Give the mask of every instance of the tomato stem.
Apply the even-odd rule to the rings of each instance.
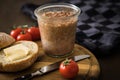
[[[66,66],[69,64],[70,64],[71,59],[70,61],[67,57],[66,59],[63,63],[65,67]]]
[[[28,25],[22,25],[22,28],[28,28]]]
[[[25,32],[22,28],[21,34],[25,34],[26,32],[26,30]]]

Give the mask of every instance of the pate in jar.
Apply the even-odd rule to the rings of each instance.
[[[54,57],[62,57],[70,54],[73,50],[75,42],[75,36],[77,23],[79,14],[80,14],[80,9],[76,6],[72,4],[64,3],[55,3],[57,4],[53,3],[55,4],[47,4],[39,7],[35,10],[35,14],[37,18],[38,24],[40,29],[41,35],[41,40],[43,49],[47,55]]]

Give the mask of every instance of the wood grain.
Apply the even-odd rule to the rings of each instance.
[[[92,56],[88,59],[85,59],[81,61],[77,62],[79,66],[79,74],[73,79],[71,80],[90,80],[92,78],[96,78],[94,79],[98,78],[98,77],[100,73],[100,69],[99,64],[96,58],[90,51],[83,47],[77,44],[75,44],[73,52],[69,57],[72,56],[83,54],[88,54]],[[37,61],[29,68],[23,71],[18,72],[14,73],[0,73],[0,79],[3,80],[12,80],[17,77],[24,75],[28,73],[33,72],[39,69],[40,67],[51,64],[65,58],[54,58],[47,56],[44,52],[42,48],[41,42],[39,41],[37,42],[35,43],[37,43],[39,47],[39,51],[40,55]],[[58,70],[54,71],[42,76],[38,76],[32,79],[33,80],[49,80],[47,79],[52,80],[69,80],[64,78],[60,75],[60,74]]]

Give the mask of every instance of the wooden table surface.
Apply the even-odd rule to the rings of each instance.
[[[28,17],[23,14],[20,9],[23,4],[27,3],[31,3],[40,4],[48,2],[46,1],[51,1],[49,0],[43,0],[45,1],[41,0],[0,0],[0,12],[1,10],[0,15],[0,32],[4,32],[9,33],[12,27],[12,26],[16,24],[16,25],[31,24],[34,22]],[[100,80],[120,80],[120,63],[119,65],[120,59],[120,51],[117,51],[112,54],[114,55],[110,55],[106,57],[105,56],[101,58],[98,58],[99,63],[101,66],[102,74],[101,72]]]

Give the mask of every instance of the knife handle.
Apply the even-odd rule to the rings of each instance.
[[[15,80],[30,80],[33,76],[30,74],[26,74],[26,75],[16,78]]]
[[[40,75],[42,75],[44,73],[38,70],[37,71],[29,74],[24,75],[13,80],[29,80],[35,76]]]

